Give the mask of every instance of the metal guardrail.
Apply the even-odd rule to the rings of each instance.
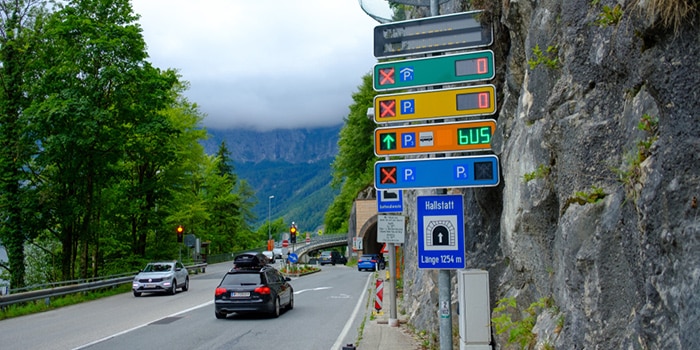
[[[31,286],[26,288],[31,288],[51,286],[51,288],[42,289],[4,295],[0,295],[0,309],[14,304],[44,299],[49,303],[51,298],[57,297],[70,294],[95,290],[105,288],[118,286],[132,281],[135,274],[109,276],[101,280],[86,280],[67,281]],[[314,250],[335,245],[340,245],[347,242],[347,234],[331,234],[314,238],[310,244],[300,243],[296,248],[297,253],[300,257]],[[208,263],[200,263],[191,265],[185,266],[189,271],[196,270],[200,270],[204,273]],[[232,260],[236,253],[224,254],[218,258],[224,261],[230,259]],[[259,251],[265,250],[262,247]]]
[[[14,304],[38,300],[45,298],[48,305],[50,298],[76,293],[117,286],[131,282],[137,273],[123,277],[107,278],[103,280],[85,283],[81,283],[39,290],[16,293],[0,296],[0,309]],[[208,263],[197,264],[185,266],[188,271],[195,270],[205,272]]]

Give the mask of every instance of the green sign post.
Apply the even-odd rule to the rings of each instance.
[[[380,91],[455,83],[491,80],[495,76],[494,63],[494,53],[490,50],[486,50],[460,54],[439,56],[375,64],[373,86],[375,91]]]

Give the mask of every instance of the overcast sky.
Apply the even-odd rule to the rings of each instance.
[[[133,9],[139,16],[151,63],[162,69],[172,68],[178,70],[184,80],[191,83],[186,95],[189,100],[198,104],[205,117],[202,124],[209,129],[248,128],[262,130],[327,126],[340,124],[349,111],[348,107],[352,102],[352,95],[361,83],[361,77],[370,72],[377,61],[373,55],[373,28],[380,23],[365,14],[357,0],[209,0],[203,1],[181,0],[132,0]],[[390,11],[384,0],[371,0],[379,4],[372,12]]]

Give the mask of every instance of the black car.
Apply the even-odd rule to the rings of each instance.
[[[289,284],[290,278],[286,277],[271,265],[267,265],[265,261],[260,261],[256,256],[249,254],[242,254],[234,259],[234,267],[223,278],[215,291],[215,316],[219,319],[226,318],[229,313],[268,313],[275,317],[279,317],[281,308],[291,310],[294,306],[293,287]]]
[[[347,258],[336,251],[323,251],[319,258],[319,264],[323,266],[323,265],[328,264],[336,265],[337,264],[341,264],[345,265],[347,262]]]

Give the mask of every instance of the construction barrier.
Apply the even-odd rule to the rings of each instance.
[[[376,311],[378,311],[382,310],[383,302],[383,296],[384,280],[382,279],[377,279],[376,282],[376,288],[375,307]]]

